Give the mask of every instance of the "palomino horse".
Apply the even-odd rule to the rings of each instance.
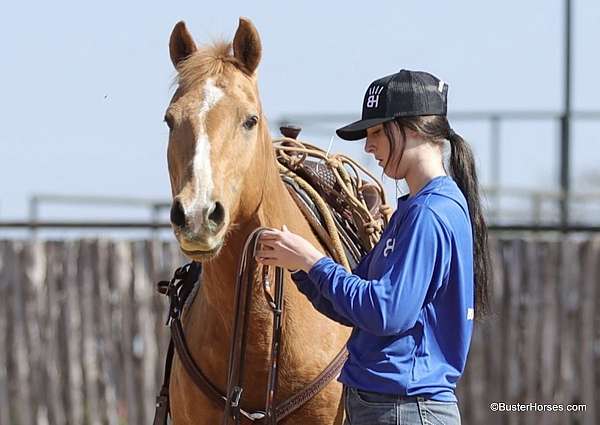
[[[177,71],[178,86],[166,112],[165,119],[169,127],[168,161],[173,200],[171,218],[175,234],[182,251],[190,258],[203,263],[202,284],[184,317],[184,329],[193,358],[211,382],[223,391],[227,388],[228,353],[232,335],[234,308],[234,288],[238,261],[247,236],[258,227],[282,228],[283,224],[325,252],[281,180],[268,127],[258,94],[256,70],[261,57],[261,44],[258,33],[249,20],[241,19],[233,43],[219,43],[198,48],[183,21],[174,27],[170,40],[170,57]],[[285,309],[279,368],[277,400],[286,399],[303,388],[322,371],[341,349],[349,337],[350,329],[333,321],[316,311],[286,273]],[[244,379],[246,389],[240,402],[244,410],[264,409],[272,328],[272,313],[261,291],[257,269],[250,315]],[[194,385],[177,357],[173,366],[170,390],[172,416],[175,425],[219,424],[224,413]],[[334,379],[324,389],[301,408],[283,420],[282,424],[340,424],[343,413],[341,384]]]

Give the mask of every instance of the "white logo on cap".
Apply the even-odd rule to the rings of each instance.
[[[440,80],[438,86],[438,90],[439,92],[443,92],[443,90],[445,82]]]
[[[374,86],[370,88],[368,92],[369,96],[367,99],[367,103],[366,104],[367,108],[371,108],[375,107],[376,108],[378,106],[379,96],[383,90],[384,86]]]

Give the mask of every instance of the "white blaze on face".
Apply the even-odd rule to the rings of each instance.
[[[224,94],[222,90],[214,84],[214,80],[208,78],[203,88],[203,99],[199,108],[198,115],[200,127],[193,160],[193,170],[197,188],[196,197],[192,209],[195,209],[196,205],[205,206],[209,201],[214,186],[212,176],[212,171],[210,159],[210,145],[206,125],[206,120],[208,113],[215,104],[222,98]]]

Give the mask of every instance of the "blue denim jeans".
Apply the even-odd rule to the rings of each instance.
[[[364,391],[344,385],[343,393],[346,418],[343,425],[460,425],[461,421],[459,409],[456,402],[447,402],[437,401],[418,396],[414,397],[402,397],[379,393]]]

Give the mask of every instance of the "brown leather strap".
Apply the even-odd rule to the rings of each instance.
[[[252,246],[252,258],[254,257],[258,241],[258,237],[264,229],[258,228],[253,231],[247,239],[242,252],[242,256],[237,274],[236,289],[234,302],[235,308],[234,326],[231,340],[229,358],[227,392],[227,400],[222,421],[222,425],[228,425],[231,419],[235,425],[240,425],[241,416],[241,407],[240,402],[243,391],[243,371],[247,340],[247,319],[251,302],[252,296],[253,273],[248,268],[248,260],[250,247]]]
[[[340,352],[339,352],[331,363],[306,387],[301,391],[279,404],[276,409],[276,415],[279,421],[284,418],[299,408],[323,389],[334,377],[338,375],[348,356],[346,345]]]
[[[153,425],[168,425],[169,407],[169,387],[171,367],[174,353],[174,345],[172,339],[169,344],[165,361],[165,365],[163,383],[156,399],[154,420],[153,421]]]
[[[283,320],[283,311],[284,307],[283,300],[283,293],[284,289],[283,282],[283,271],[281,267],[275,268],[275,279],[276,283],[274,303],[271,307],[273,312],[273,327],[270,362],[267,390],[266,405],[266,422],[270,425],[277,425],[278,416],[274,406],[274,402],[276,394],[278,379],[278,373],[279,357],[281,345],[281,339]]]
[[[183,330],[179,319],[175,319],[171,323],[172,338],[178,355],[186,371],[196,386],[200,388],[206,395],[222,408],[225,406],[226,397],[222,396],[222,392],[212,384],[208,378],[204,375],[191,356],[191,354],[184,337]]]

